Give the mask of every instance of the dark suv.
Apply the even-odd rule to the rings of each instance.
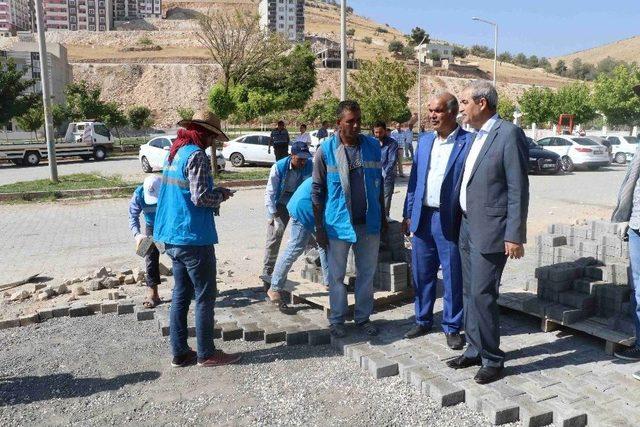
[[[540,173],[557,174],[562,170],[561,165],[560,156],[556,153],[544,149],[536,144],[532,139],[527,137],[529,152],[529,173]]]

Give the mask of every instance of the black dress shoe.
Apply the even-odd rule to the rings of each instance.
[[[458,332],[456,332],[449,334],[445,334],[446,336],[447,345],[452,349],[455,350],[461,350],[464,346],[466,341],[464,335],[463,335]]]
[[[447,366],[454,369],[463,369],[472,366],[476,366],[481,365],[481,361],[480,357],[474,358],[469,358],[463,355],[450,360],[446,362]]]
[[[414,327],[405,333],[404,338],[410,339],[425,335],[429,333],[431,329],[432,328],[420,325],[415,325]]]
[[[487,384],[497,380],[501,378],[503,373],[504,367],[488,367],[482,366],[479,370],[473,379],[479,384]]]

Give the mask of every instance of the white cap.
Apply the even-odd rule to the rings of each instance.
[[[145,178],[143,185],[144,202],[149,205],[157,204],[160,190],[162,183],[162,177],[158,175],[153,175]]]

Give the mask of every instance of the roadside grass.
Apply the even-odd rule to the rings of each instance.
[[[265,167],[263,168],[249,168],[238,171],[223,171],[219,173],[217,177],[216,182],[222,184],[226,181],[247,180],[256,180],[267,179],[271,168]]]
[[[63,175],[59,177],[60,182],[56,184],[47,179],[43,179],[30,181],[25,181],[2,185],[0,185],[0,193],[16,193],[39,192],[46,192],[54,194],[60,191],[103,188],[114,188],[127,187],[136,184],[131,182],[125,181],[119,176],[115,175],[111,176],[104,176],[97,174],[86,173],[82,174]]]

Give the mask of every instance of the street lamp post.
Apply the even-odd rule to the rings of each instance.
[[[346,0],[341,0],[341,93],[341,101],[346,100],[347,88],[347,54],[346,31],[346,26],[347,22],[346,15]]]
[[[497,72],[497,60],[498,38],[498,24],[494,22],[477,17],[471,18],[476,21],[483,22],[488,24],[494,26],[494,56],[493,79],[493,85],[496,86]]]
[[[421,113],[422,107],[422,97],[421,74],[421,47],[424,43],[427,37],[426,34],[420,43],[417,48],[418,52],[418,76],[417,80],[418,88],[418,129],[420,129],[422,122],[422,117]]]

